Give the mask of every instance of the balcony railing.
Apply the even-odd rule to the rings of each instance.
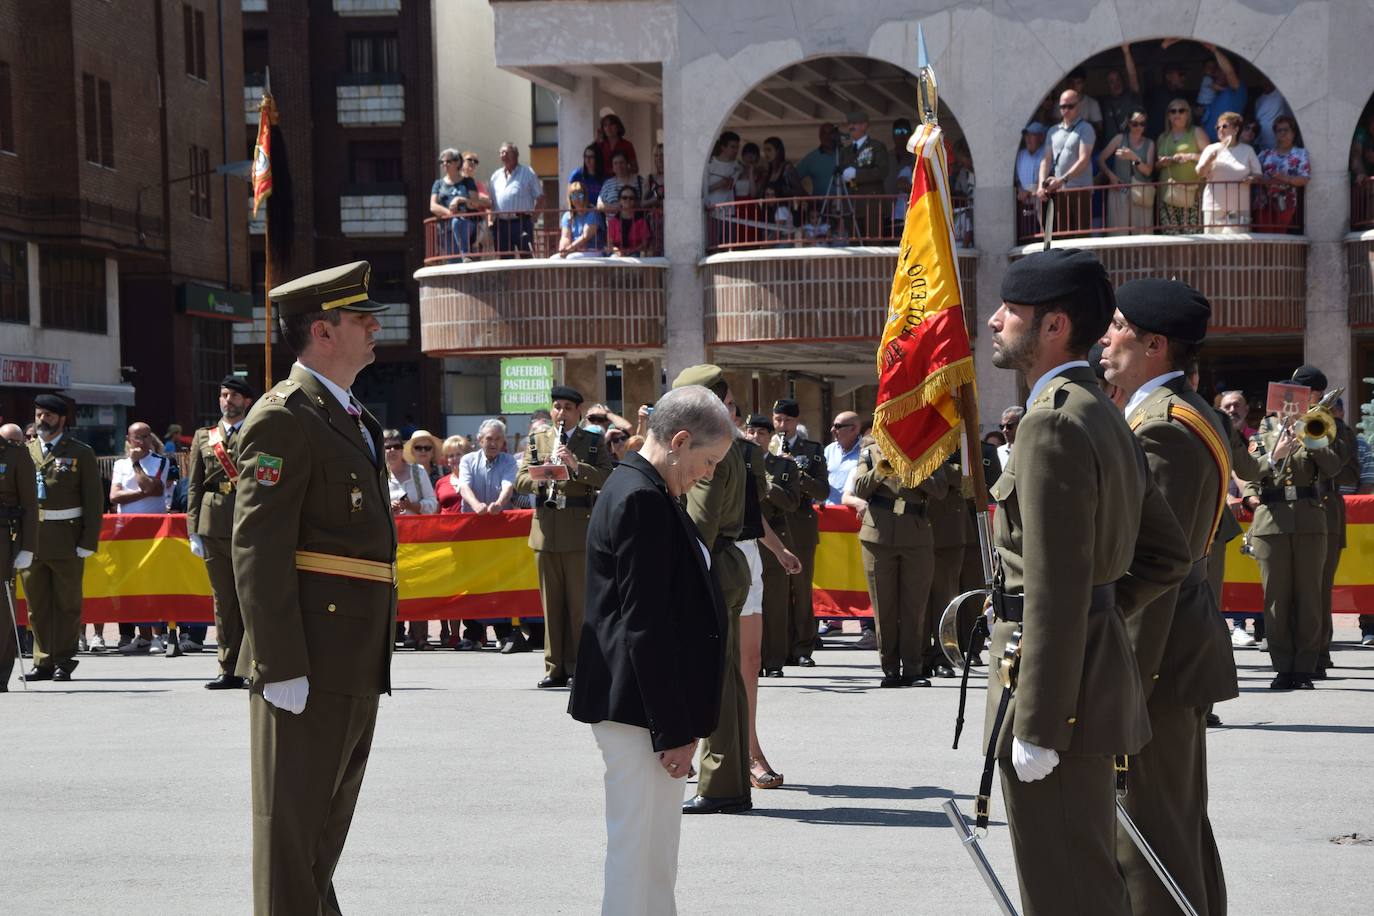
[[[822,197],[770,198],[709,205],[706,210],[706,245],[708,254],[751,249],[798,247],[893,247],[900,244],[907,198],[899,195],[846,195]],[[951,200],[951,217],[956,247],[972,248],[974,243],[972,198],[955,196]]]
[[[1111,237],[1138,235],[1266,233],[1297,236],[1303,234],[1303,189],[1264,180],[1240,182],[1146,182],[1105,185],[1061,190],[1055,194],[1054,238]],[[1023,244],[1043,240],[1045,204],[1032,194],[1017,190],[1014,199],[1018,243]]]
[[[489,210],[461,212],[452,217],[430,218],[425,221],[425,264],[430,265],[465,261],[519,257],[548,258],[557,256],[561,237],[560,222],[565,211],[545,210],[499,213]],[[634,254],[640,258],[661,255],[662,245],[660,210],[645,207],[639,212],[643,217],[648,236],[648,246]],[[604,219],[593,246],[568,256],[574,259],[611,256],[608,221]]]

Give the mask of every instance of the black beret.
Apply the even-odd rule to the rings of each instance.
[[[773,406],[773,414],[780,414],[791,417],[800,417],[800,409],[797,401],[789,398],[783,398],[777,400]]]
[[[66,399],[58,395],[54,394],[45,393],[37,395],[34,399],[34,407],[55,413],[65,415],[68,409],[68,403]]]
[[[226,376],[221,380],[220,387],[224,389],[228,389],[237,393],[246,398],[251,399],[255,397],[253,390],[244,379],[236,375],[231,374]]]
[[[570,401],[578,405],[583,403],[583,396],[575,389],[571,387],[562,385],[557,385],[552,388],[551,393],[551,401],[565,400]]]
[[[1198,291],[1182,281],[1153,278],[1145,278],[1127,282],[1116,290],[1116,307],[1127,320],[1143,330],[1190,343],[1200,343],[1205,339],[1211,312],[1210,302]]]
[[[1295,371],[1292,377],[1292,381],[1317,391],[1325,391],[1328,385],[1328,380],[1321,370],[1310,364],[1305,364]]]
[[[763,414],[753,414],[748,418],[747,427],[752,428],[766,429],[771,432],[776,429],[770,417]]]
[[[1033,253],[1012,262],[1004,273],[1001,286],[1001,300],[1024,305],[1034,305],[1083,296],[1091,296],[1099,302],[1105,298],[1108,304],[1113,301],[1112,288],[1105,268],[1093,254],[1083,249],[1059,248]],[[1114,308],[1113,304],[1106,312],[1109,319]]]

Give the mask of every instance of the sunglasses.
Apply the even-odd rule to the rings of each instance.
[[[608,418],[604,415],[590,415],[586,418],[589,422],[599,424],[604,424],[608,422]]]
[[[1147,121],[1136,121],[1134,120],[1129,122],[1129,125],[1135,127],[1142,127],[1146,126]]]
[[[1078,108],[1078,103],[1071,103],[1069,104],[1060,104],[1058,107],[1062,110],[1070,110]]]
[[[1019,421],[1011,421],[1013,422],[999,424],[999,428],[1003,429],[1007,429],[1014,428],[1018,425]]]
[[[574,192],[570,195],[570,199],[576,200],[580,200],[585,199],[586,195],[582,192]]]
[[[855,424],[851,423],[845,423],[841,424],[837,423],[831,423],[831,429],[842,429],[853,428]]]
[[[468,158],[463,161],[471,164],[476,165],[480,164],[480,161],[476,158]]]
[[[400,450],[404,448],[403,443],[388,443],[383,446],[386,451],[396,450]]]
[[[414,444],[411,449],[416,452],[429,452],[433,451],[433,447],[429,445]]]
[[[1184,114],[1188,113],[1188,109],[1184,108],[1172,108],[1167,110],[1169,114]]]

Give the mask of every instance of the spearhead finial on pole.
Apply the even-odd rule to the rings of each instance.
[[[938,88],[934,71],[930,63],[923,29],[918,23],[918,60],[917,65],[918,87],[918,102],[922,122],[933,126],[938,123]]]

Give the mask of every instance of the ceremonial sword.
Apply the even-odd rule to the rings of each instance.
[[[27,692],[27,681],[23,676],[23,650],[19,627],[17,620],[17,602],[11,573],[5,580],[5,588],[8,611],[13,629],[15,641],[16,660],[19,666],[21,675],[19,679],[22,685],[23,692]],[[6,671],[3,676],[8,679],[10,672]]]
[[[1147,841],[1118,798],[1116,802],[1116,814],[1118,823],[1145,859],[1181,911],[1188,916],[1199,916],[1198,912],[1190,903],[1177,882],[1167,870],[1163,863]]]

